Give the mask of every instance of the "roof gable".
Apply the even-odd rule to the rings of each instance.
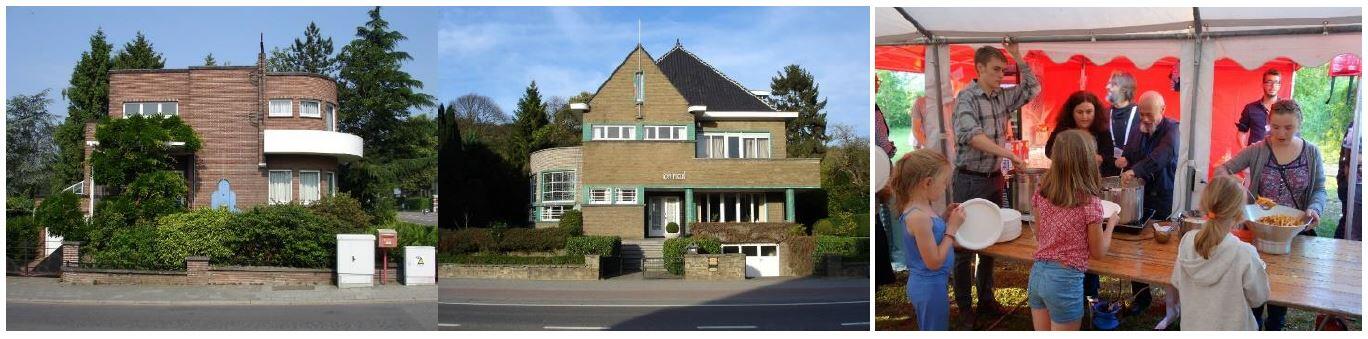
[[[774,107],[756,97],[742,85],[724,74],[692,53],[684,49],[682,45],[677,45],[661,57],[656,64],[679,92],[684,96],[690,105],[706,106],[708,111],[777,111]]]

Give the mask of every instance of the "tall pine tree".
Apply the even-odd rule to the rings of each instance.
[[[203,65],[204,66],[218,66],[218,64],[217,60],[213,57],[212,53],[210,53],[204,58]]]
[[[305,31],[305,40],[301,41],[297,37],[288,52],[297,67],[296,71],[328,75],[332,76],[337,67],[337,61],[333,55],[334,50],[331,38],[322,37],[318,28],[314,22],[310,22]]]
[[[463,144],[454,107],[438,106],[439,143],[439,163],[438,190],[440,210],[438,216],[438,227],[443,228],[458,228],[458,215],[465,215],[465,204],[463,198],[467,195],[461,189],[460,180],[465,177],[463,155]]]
[[[549,120],[545,105],[534,80],[525,90],[524,94],[518,103],[514,115],[514,133],[510,142],[513,147],[510,160],[516,167],[525,169],[530,153],[545,147],[548,132],[542,129],[549,124]]]
[[[142,32],[138,32],[134,40],[125,44],[118,54],[114,57],[113,62],[112,69],[163,69],[165,61],[162,55],[154,50],[151,42],[147,40],[145,36]]]
[[[797,65],[788,65],[771,80],[771,101],[779,111],[798,112],[798,117],[787,124],[788,157],[801,157],[820,158],[825,152],[829,137],[826,133],[826,115],[823,111],[827,102],[826,98],[819,100],[819,87],[810,73]]]
[[[89,50],[83,52],[80,59],[72,71],[67,88],[62,90],[62,95],[68,100],[67,117],[54,133],[54,137],[59,148],[58,158],[53,167],[53,186],[61,188],[83,179],[84,145],[84,131],[85,123],[107,116],[108,112],[108,71],[112,68],[111,54],[113,46],[107,42],[105,33],[99,28],[89,39]]]

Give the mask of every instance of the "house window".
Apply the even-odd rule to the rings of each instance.
[[[619,204],[634,204],[638,203],[637,194],[637,190],[634,188],[614,188],[615,198],[615,202]]]
[[[300,199],[301,203],[308,204],[320,199],[321,193],[320,182],[321,180],[319,171],[300,171]]]
[[[635,126],[593,126],[593,140],[631,140],[635,139]]]
[[[135,102],[133,103],[124,103],[124,117],[141,116],[173,116],[178,115],[178,102]]]
[[[696,150],[696,158],[709,158],[716,159],[729,158],[733,159],[754,158],[771,158],[769,133],[700,133],[697,139]]]
[[[596,188],[590,190],[589,199],[589,204],[608,204],[612,202],[609,199],[609,189],[605,188]]]
[[[337,188],[335,176],[335,173],[331,172],[325,172],[325,179],[328,185],[329,196],[335,196],[337,192]]]
[[[762,193],[712,193],[696,195],[696,201],[701,202],[697,207],[698,220],[709,222],[766,222],[768,212],[766,195]]]
[[[326,106],[326,110],[324,113],[324,131],[336,131],[335,123],[336,115],[336,106],[329,102]]]
[[[271,170],[269,173],[269,203],[288,203],[292,201],[292,171],[288,170]]]
[[[686,127],[684,126],[644,126],[645,140],[687,140],[685,133]]]
[[[575,186],[574,188],[575,175],[575,171],[555,171],[541,173],[541,201],[546,202],[571,202],[574,198]]]
[[[321,117],[320,106],[320,102],[316,101],[300,101],[300,109],[301,107],[300,116],[303,117],[314,117],[316,118]]]
[[[565,212],[571,209],[571,205],[549,205],[541,207],[541,216],[540,214],[541,221],[559,221]]]
[[[639,71],[635,73],[634,81],[635,93],[635,100],[636,104],[643,104],[644,102],[645,91],[644,86],[644,73]]]
[[[293,117],[292,106],[292,101],[288,99],[269,100],[269,110],[268,117]]]

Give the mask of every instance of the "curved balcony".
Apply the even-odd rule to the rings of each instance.
[[[315,130],[264,130],[264,154],[294,154],[335,156],[340,161],[345,162],[358,159],[363,156],[363,140],[358,136],[346,133]]]

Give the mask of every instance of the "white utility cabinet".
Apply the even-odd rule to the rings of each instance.
[[[405,246],[403,259],[404,267],[404,285],[431,285],[435,284],[436,270],[437,264],[435,256],[436,250],[434,246]]]
[[[337,279],[339,288],[362,287],[372,287],[375,271],[375,246],[376,236],[369,234],[337,234]]]

